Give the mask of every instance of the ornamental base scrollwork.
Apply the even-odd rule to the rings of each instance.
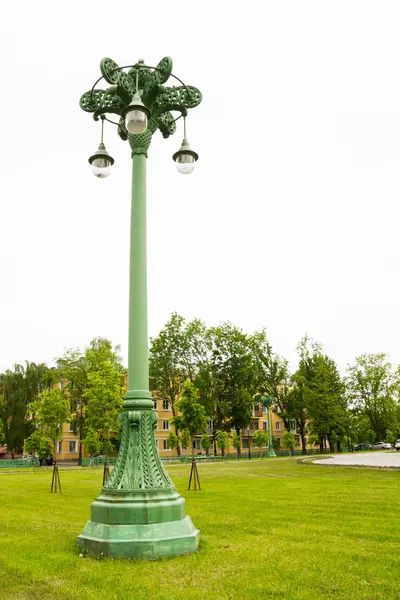
[[[165,471],[157,451],[154,430],[157,425],[157,418],[153,410],[134,411],[130,410],[121,414],[121,428],[122,432],[120,449],[118,458],[112,473],[103,489],[104,492],[119,490],[123,491],[163,489],[167,488],[174,489],[173,483]]]

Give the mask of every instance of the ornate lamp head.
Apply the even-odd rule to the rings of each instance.
[[[188,110],[198,106],[203,98],[200,91],[192,86],[188,86],[172,73],[172,59],[165,57],[154,67],[147,65],[141,60],[133,65],[119,67],[111,58],[104,58],[100,63],[101,76],[95,83],[91,90],[81,96],[80,105],[83,110],[93,113],[94,119],[104,118],[117,126],[118,135],[124,140],[128,140],[132,151],[132,156],[136,154],[147,154],[154,133],[158,129],[166,139],[176,131],[176,120],[181,117],[186,117]],[[185,135],[181,147],[174,155],[178,170],[183,173],[192,172],[199,155],[191,149]],[[91,159],[91,164],[100,158],[107,162],[107,167],[111,166],[113,162],[102,146]],[[112,86],[102,90],[94,88],[103,78]],[[171,76],[182,85],[169,87],[164,85]],[[119,115],[119,122],[111,121],[108,117],[109,113]],[[96,168],[104,168],[104,163],[96,162]],[[174,112],[180,113],[180,117],[175,117]]]
[[[178,151],[173,154],[173,159],[179,172],[183,174],[189,174],[194,170],[196,161],[197,161],[199,156],[196,152],[192,150],[186,137],[186,117],[184,117],[184,138],[182,142],[181,146]]]
[[[114,163],[114,160],[108,153],[103,142],[103,136],[104,118],[102,115],[102,120],[101,141],[98,147],[98,149],[88,160],[92,167],[92,171],[95,176],[99,178],[103,178],[107,177],[110,173],[111,167]]]

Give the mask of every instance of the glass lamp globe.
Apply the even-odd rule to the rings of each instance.
[[[122,116],[124,117],[125,127],[128,133],[135,135],[141,134],[145,132],[147,128],[148,122],[151,112],[143,103],[138,92],[136,92],[130,104],[123,109]]]
[[[125,117],[125,126],[128,132],[132,134],[140,134],[145,132],[147,128],[148,119],[146,113],[138,108],[134,108],[128,112]]]
[[[92,165],[92,171],[95,176],[99,178],[104,178],[110,175],[112,162],[110,160],[104,157],[100,157],[93,160]]]
[[[180,173],[184,174],[188,174],[192,172],[194,170],[196,162],[194,157],[192,155],[186,154],[182,154],[177,157],[175,161],[177,169]]]

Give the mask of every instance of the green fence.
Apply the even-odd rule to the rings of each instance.
[[[0,469],[13,468],[27,468],[35,466],[39,466],[40,464],[38,459],[30,460],[32,459],[2,459],[0,462]]]

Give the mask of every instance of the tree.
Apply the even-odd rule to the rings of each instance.
[[[197,379],[195,381],[202,401],[212,422],[213,429],[214,451],[216,451],[216,431],[221,430],[227,431],[235,428],[240,436],[240,429],[245,428],[250,424],[253,402],[252,397],[256,391],[257,380],[253,362],[253,357],[250,339],[242,330],[227,322],[215,327],[210,328],[207,332],[205,343],[207,350],[206,357],[200,365]]]
[[[304,383],[304,392],[307,411],[311,421],[311,431],[319,436],[321,446],[325,446],[325,440],[329,441],[331,451],[336,451],[338,442],[347,430],[347,404],[344,393],[344,386],[335,362],[330,358],[318,351],[308,356],[307,376]]]
[[[107,456],[112,451],[113,447],[111,441],[111,437],[118,428],[118,416],[122,409],[122,379],[121,375],[110,362],[104,361],[98,365],[96,371],[88,372],[88,387],[84,394],[87,401],[86,416],[86,421],[87,427],[92,429],[97,434],[102,452]]]
[[[181,432],[178,441],[180,441],[183,450],[184,449],[188,449],[190,444],[190,433],[186,429],[182,431]]]
[[[232,445],[236,452],[237,456],[237,459],[240,455],[241,443],[241,439],[239,435],[235,432],[236,431],[232,432]]]
[[[283,437],[283,443],[284,447],[289,449],[291,457],[294,453],[294,449],[296,445],[296,442],[294,434],[290,431],[285,431]]]
[[[100,452],[100,442],[98,434],[92,427],[89,427],[86,432],[86,435],[83,441],[88,453],[92,462],[93,457]]]
[[[386,353],[364,354],[356,358],[354,364],[347,367],[346,385],[348,398],[351,406],[358,414],[368,418],[369,426],[374,432],[376,441],[384,440],[386,429],[398,429],[398,404],[400,385],[400,374],[399,369],[394,371]]]
[[[78,349],[72,349],[66,350],[63,356],[57,359],[58,371],[63,384],[66,395],[69,399],[76,432],[79,436],[79,462],[81,462],[83,449],[82,448],[83,441],[86,435],[86,422],[88,398],[87,393],[90,386],[89,375],[104,370],[104,364],[108,364],[110,369],[116,372],[122,384],[125,371],[119,354],[120,346],[113,347],[112,342],[104,338],[98,337],[92,339],[89,345],[82,350]],[[102,440],[103,447],[106,442]]]
[[[262,448],[268,445],[268,435],[265,431],[258,429],[260,430],[257,430],[254,436],[254,445],[259,448],[260,448],[260,461],[262,457]]]
[[[185,319],[176,313],[174,313],[156,338],[151,338],[151,342],[149,358],[150,389],[156,393],[157,397],[164,401],[169,401],[174,419],[178,416],[176,405],[181,395],[183,383],[189,378],[189,370],[186,358],[188,354],[188,337],[185,333]],[[179,436],[179,427],[175,421],[175,431],[177,436]],[[178,442],[177,451],[180,456],[180,447]]]
[[[47,367],[44,363],[37,364],[26,362],[25,366],[15,364],[13,370],[7,370],[0,375],[0,393],[2,397],[0,408],[0,417],[2,424],[3,436],[9,452],[13,455],[23,451],[24,441],[33,430],[33,423],[27,409],[29,404],[35,400],[40,392],[51,388],[56,380],[56,371]]]
[[[42,430],[36,430],[28,437],[25,443],[25,449],[28,454],[39,457],[40,463],[50,456],[52,451],[52,444],[50,439],[44,434]]]
[[[224,459],[226,450],[229,446],[229,436],[228,432],[222,430],[218,430],[216,433],[216,437],[217,447],[221,450],[222,458]]]
[[[386,432],[386,442],[390,443],[390,444],[394,445],[396,441],[396,436],[391,430],[387,429]]]
[[[177,448],[178,442],[178,438],[174,432],[170,430],[167,439],[167,448],[172,450],[172,451]]]
[[[209,455],[209,451],[211,446],[211,443],[210,438],[208,434],[204,433],[201,438],[201,446],[205,451],[207,456]]]
[[[173,418],[174,423],[178,429],[188,431],[190,436],[192,439],[192,456],[194,459],[194,442],[193,437],[194,435],[203,433],[207,426],[207,418],[204,407],[200,404],[195,386],[189,381],[187,381],[183,384],[181,397],[177,404],[179,415]]]
[[[268,340],[266,330],[263,329],[249,337],[253,355],[253,362],[257,380],[257,386],[262,395],[266,395],[274,398],[276,406],[283,421],[286,429],[290,429],[290,421],[287,410],[287,398],[290,387],[290,376],[289,372],[288,361],[274,352],[271,345]]]
[[[33,421],[37,427],[41,429],[42,433],[47,437],[52,440],[53,446],[54,457],[56,457],[56,442],[60,439],[62,431],[62,427],[64,423],[69,421],[70,415],[70,406],[68,400],[60,389],[55,388],[50,391],[44,391],[40,393],[37,399],[30,404],[30,410],[33,417]]]
[[[275,452],[276,454],[280,449],[280,439],[275,437],[272,437],[272,445]]]

